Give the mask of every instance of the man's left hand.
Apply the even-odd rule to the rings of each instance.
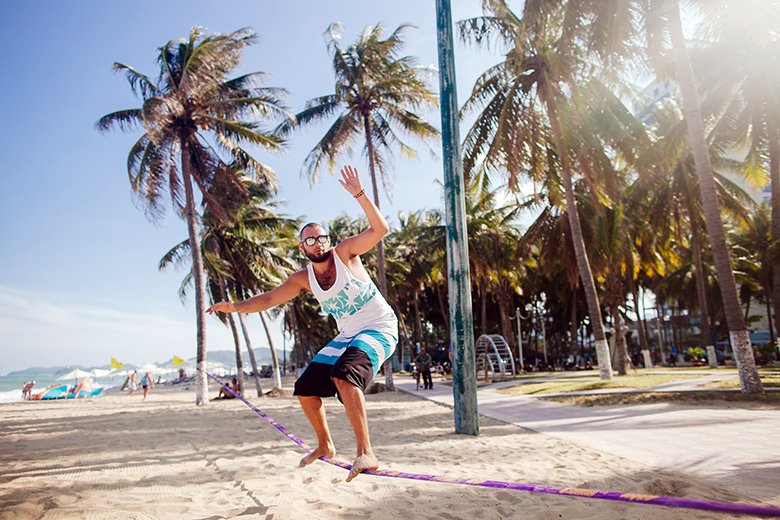
[[[339,183],[353,196],[358,195],[363,189],[357,170],[353,166],[348,165],[343,168],[340,171],[342,179],[339,179]]]

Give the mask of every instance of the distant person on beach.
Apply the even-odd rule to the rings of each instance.
[[[414,360],[418,371],[422,376],[424,387],[424,389],[432,389],[431,365],[433,361],[430,355],[426,351],[424,346]]]
[[[353,167],[347,166],[340,171],[342,187],[358,201],[368,221],[368,228],[359,234],[344,239],[334,247],[323,226],[312,222],[304,226],[299,233],[299,247],[311,262],[307,267],[293,274],[281,285],[270,291],[239,302],[219,302],[206,311],[253,313],[263,311],[291,300],[305,290],[313,293],[324,311],[335,317],[339,330],[338,336],[319,351],[296,381],[294,394],[298,396],[302,408],[316,433],[318,444],[315,450],[300,461],[301,468],[323,457],[334,458],[335,449],[327,423],[322,398],[336,395],[343,404],[357,440],[356,456],[346,481],[350,481],[363,471],[379,468],[371,446],[364,397],[364,392],[384,362],[394,351],[398,339],[397,319],[391,308],[371,280],[359,256],[372,250],[389,230],[388,224],[376,206],[365,193],[357,172]]]
[[[34,380],[26,382],[22,385],[22,400],[30,400],[32,396],[32,391],[37,381]]]
[[[143,398],[145,401],[151,388],[154,388],[154,382],[151,375],[148,371],[144,373],[141,379],[141,384],[143,391]]]
[[[219,393],[217,397],[211,400],[228,399],[234,399],[235,395],[227,391],[226,391],[224,387],[220,387]],[[230,387],[235,394],[239,393],[237,378],[233,376]]]
[[[135,391],[136,391],[138,386],[137,383],[137,373],[134,369],[133,371],[129,376],[129,391],[128,395],[133,395]]]

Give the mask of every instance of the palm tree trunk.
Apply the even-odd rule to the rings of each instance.
[[[226,315],[234,341],[236,365],[237,375],[236,375],[239,393],[243,395],[244,391],[243,362],[241,352],[241,346],[236,325],[232,313],[227,313]],[[216,283],[218,284],[219,292],[219,297],[224,301],[228,300],[228,295],[224,279],[223,279],[217,275]]]
[[[768,320],[768,327],[770,334],[770,341],[771,345],[776,346],[776,341],[775,343],[776,338],[773,325],[773,320],[771,312],[772,302],[771,295],[769,291],[765,291],[766,307],[767,316]]]
[[[197,367],[196,372],[196,406],[208,404],[208,382],[205,369],[206,355],[205,296],[205,284],[203,263],[192,183],[191,166],[189,153],[190,149],[187,140],[183,138],[182,143],[181,159],[183,180],[185,191],[185,207],[184,211],[187,224],[189,244],[193,262],[192,266],[195,291],[197,353],[196,358]]]
[[[487,291],[484,285],[480,290],[481,296],[481,334],[487,334],[488,330],[487,321]]]
[[[694,74],[686,48],[681,24],[678,0],[666,0],[665,6],[677,71],[679,85],[683,100],[683,112],[688,134],[688,138],[699,182],[701,200],[705,215],[705,220],[720,285],[726,319],[738,369],[742,391],[748,393],[764,392],[755,364],[754,354],[742,315],[728,247],[723,227],[705,135]]]
[[[708,364],[711,368],[717,368],[717,359],[714,349],[715,345],[710,324],[703,265],[702,256],[702,250],[698,224],[694,215],[690,213],[692,237],[692,246],[694,251],[695,271],[695,276],[698,300],[701,318],[701,338],[704,348],[707,352]]]
[[[280,368],[277,354],[275,348],[272,336],[265,317],[265,312],[260,312],[259,315],[267,337],[271,354],[274,384],[273,389],[281,391],[282,387]]]
[[[412,341],[410,340],[413,336],[409,334],[408,328],[405,321],[403,313],[401,313],[397,303],[397,301],[393,306],[394,311],[398,317],[400,330],[399,331],[399,339],[398,348],[401,353],[401,363],[403,366],[403,341],[401,341],[402,338],[406,338],[406,342],[410,344],[409,348],[410,352],[410,361],[413,357],[413,346],[411,346]]]
[[[413,302],[415,322],[415,341],[417,345],[422,345],[422,324],[419,305],[419,293],[415,291]]]
[[[649,351],[649,344],[646,326],[646,322],[643,316],[644,312],[639,297],[639,291],[636,282],[631,278],[631,289],[635,304],[635,308],[637,317],[637,326],[641,349]],[[649,366],[645,368],[650,368]]]
[[[515,352],[515,340],[512,333],[512,328],[509,319],[509,301],[504,291],[499,287],[497,297],[499,308],[499,324],[502,336],[504,337],[511,351]]]
[[[548,88],[544,93],[544,101],[554,137],[557,153],[562,169],[568,220],[570,225],[576,260],[586,298],[595,341],[599,365],[600,379],[605,380],[612,380],[609,348],[605,334],[602,320],[599,301],[594,280],[586,252],[581,225],[575,199],[573,184],[568,155],[552,95]]]
[[[227,319],[230,327],[234,342],[236,358],[237,381],[238,385],[239,393],[243,395],[244,393],[244,388],[243,365],[241,355],[241,346],[237,328],[232,313],[227,313]]]
[[[619,307],[616,304],[612,309],[615,339],[614,344],[616,352],[616,359],[615,364],[619,375],[627,375],[628,371],[632,365],[628,352],[625,337],[623,330],[622,323],[619,311]]]
[[[569,351],[571,354],[576,356],[577,350],[577,343],[578,317],[577,313],[576,292],[575,292],[572,297],[570,313],[570,334]]]
[[[253,373],[253,380],[254,378],[258,398],[263,396],[261,385],[259,372],[255,356],[250,337],[243,314],[238,313],[239,322],[243,333],[248,352]]]
[[[367,113],[363,118],[369,162],[369,167],[372,184],[374,204],[380,209],[380,204],[376,171],[375,156],[375,150],[371,133],[371,126]],[[385,263],[384,241],[380,240],[377,245],[377,256],[379,287],[382,294],[386,299],[388,298]],[[392,367],[392,355],[383,363],[383,367],[385,378],[385,391],[395,391],[393,380]]]
[[[771,236],[772,244],[770,248],[770,255],[772,266],[772,288],[775,329],[777,333],[775,337],[780,336],[780,137],[779,130],[771,114],[767,122],[770,179],[771,191]]]

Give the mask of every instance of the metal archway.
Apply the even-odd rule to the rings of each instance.
[[[484,373],[484,379],[498,377],[505,379],[515,374],[515,365],[514,358],[507,342],[501,335],[497,334],[481,335],[476,342],[475,351],[477,379]]]

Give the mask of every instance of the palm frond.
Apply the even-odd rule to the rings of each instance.
[[[143,125],[143,118],[141,110],[137,109],[128,109],[113,112],[103,116],[97,121],[95,126],[100,132],[104,133],[112,129],[117,125],[123,131],[128,131],[137,129],[139,125]]]
[[[134,69],[133,67],[117,62],[115,62],[113,66],[114,72],[124,72],[133,93],[143,99],[158,95],[158,88],[148,77]]]

